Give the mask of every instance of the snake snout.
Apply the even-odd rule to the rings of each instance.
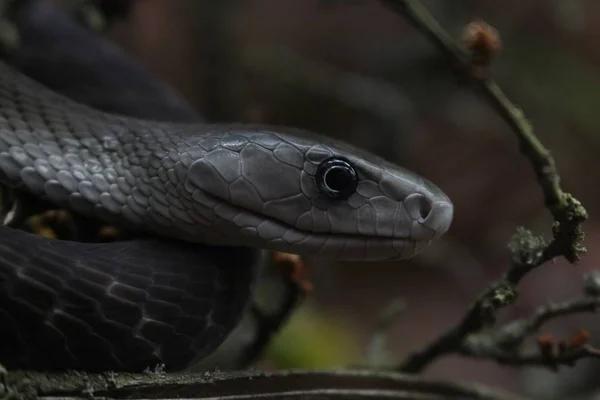
[[[404,204],[413,222],[412,236],[414,240],[431,240],[441,236],[447,232],[453,220],[453,206],[449,199],[441,191],[435,195],[426,195],[419,193],[412,194],[406,197]]]

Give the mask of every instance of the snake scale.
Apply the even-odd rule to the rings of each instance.
[[[8,65],[0,61],[0,181],[79,214],[137,231],[144,236],[137,240],[102,244],[68,242],[35,236],[6,226],[0,228],[0,361],[9,368],[66,369],[139,371],[162,362],[169,369],[180,369],[214,351],[240,319],[252,295],[253,286],[265,249],[331,260],[374,261],[404,259],[417,253],[449,229],[453,214],[453,204],[442,191],[422,177],[348,144],[298,129],[242,124],[179,123],[148,120],[100,111],[56,93]]]

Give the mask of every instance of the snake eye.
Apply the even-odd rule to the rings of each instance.
[[[322,162],[318,167],[315,178],[320,191],[326,196],[332,199],[338,200],[342,200],[347,198],[354,193],[357,186],[358,180],[357,175],[355,170],[349,162],[341,158],[331,158]]]

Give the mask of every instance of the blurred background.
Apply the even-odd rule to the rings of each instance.
[[[186,98],[208,120],[272,123],[305,128],[352,142],[425,176],[444,190],[455,203],[455,220],[449,233],[423,254],[407,261],[383,264],[317,264],[310,269],[314,291],[271,344],[258,366],[265,368],[330,368],[361,364],[380,311],[394,298],[404,299],[406,308],[389,328],[389,362],[430,341],[459,319],[470,302],[488,283],[500,276],[511,262],[507,244],[518,225],[549,237],[551,222],[529,163],[520,153],[513,133],[491,109],[454,77],[448,64],[420,33],[376,0],[111,0],[98,2],[115,17],[108,26],[91,14],[79,15],[103,30],[105,35]],[[492,73],[511,99],[525,110],[542,142],[554,153],[565,189],[581,200],[591,216],[586,225],[588,254],[575,268],[560,259],[525,278],[517,305],[499,314],[502,321],[530,314],[539,305],[580,295],[582,275],[600,265],[600,227],[595,217],[600,206],[600,117],[600,2],[593,0],[506,0],[501,2],[488,0],[432,1],[423,2],[452,34],[459,37],[464,26],[474,18],[482,18],[500,31],[503,47]],[[424,374],[436,378],[476,381],[543,398],[600,399],[600,362],[585,361],[556,374],[539,369],[516,369],[449,356],[433,364]],[[559,320],[547,327],[556,337],[567,337],[578,328],[587,327],[600,345],[600,318],[597,314]],[[58,6],[69,7],[74,1],[52,0]]]

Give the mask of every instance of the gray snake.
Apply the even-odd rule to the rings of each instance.
[[[55,93],[6,64],[0,62],[0,181],[77,213],[149,235],[148,239],[106,244],[87,244],[48,239],[0,226],[0,361],[10,368],[112,370],[139,370],[160,362],[176,370],[212,352],[238,322],[248,302],[263,249],[273,250],[332,260],[365,261],[394,260],[411,257],[449,229],[454,209],[446,194],[422,177],[345,143],[297,129],[239,124],[172,123],[146,120],[99,111]]]

